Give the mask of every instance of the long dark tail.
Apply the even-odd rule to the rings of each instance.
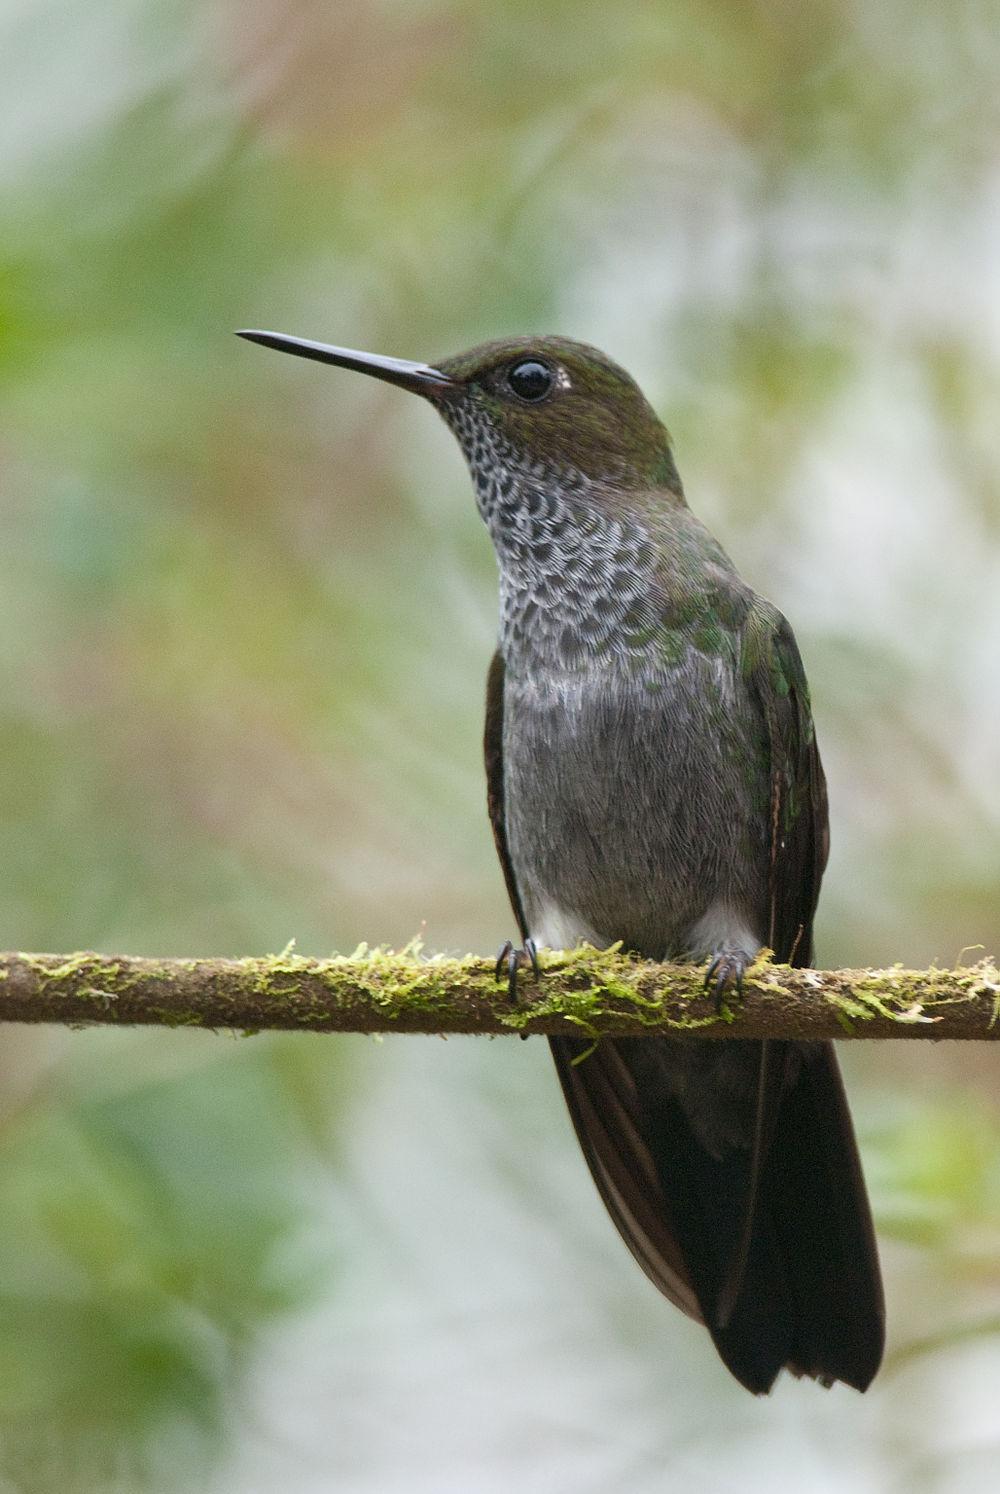
[[[838,1380],[864,1391],[879,1368],[884,1344],[884,1308],[876,1245],[856,1144],[832,1044],[738,1042],[685,1044],[657,1038],[601,1040],[590,1053],[586,1041],[553,1037],[551,1046],[575,1128],[601,1195],[630,1250],[657,1286],[679,1307],[706,1325],[724,1362],[738,1380],[754,1393],[767,1393],[783,1366],[829,1385]]]

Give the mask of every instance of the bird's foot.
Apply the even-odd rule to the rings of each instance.
[[[511,941],[505,941],[498,954],[495,969],[496,980],[501,982],[506,972],[509,1000],[516,1005],[518,998],[517,981],[518,969],[530,967],[536,981],[540,975],[537,946],[533,939],[527,937],[522,948],[516,948]]]
[[[754,957],[739,949],[730,947],[724,947],[712,957],[705,976],[704,985],[713,991],[716,1013],[720,1012],[727,992],[735,987],[738,996],[742,996],[745,972],[753,962]]]

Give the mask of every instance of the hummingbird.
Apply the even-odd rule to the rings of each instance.
[[[763,947],[792,966],[812,963],[814,914],[828,851],[827,797],[803,666],[791,628],[777,608],[754,592],[687,504],[668,432],[629,374],[594,347],[557,336],[507,337],[428,366],[264,331],[238,334],[271,348],[370,375],[421,395],[437,409],[459,441],[499,566],[499,635],[488,677],[484,742],[489,815],[521,944],[505,943],[498,965],[514,996],[520,968],[538,968],[537,949],[614,944],[648,960],[702,960],[715,1002],[740,993],[745,972]],[[549,1039],[572,1122],[602,1200],[637,1262],[666,1298],[707,1329],[724,1364],[748,1391],[766,1394],[781,1371],[865,1390],[881,1364],[884,1306],[875,1237],[859,1158],[833,1045],[782,1040],[703,1042],[653,1036]]]

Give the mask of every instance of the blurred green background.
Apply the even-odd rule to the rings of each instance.
[[[597,343],[633,371],[670,425],[690,498],[752,581],[793,619],[809,672],[831,789],[834,847],[818,924],[822,963],[954,962],[966,945],[1000,949],[1000,171],[1000,6],[994,1],[692,0],[475,4],[460,0],[347,0],[340,4],[170,0],[2,0],[0,120],[0,947],[172,954],[323,953],[423,934],[430,948],[491,951],[512,928],[482,803],[481,696],[495,622],[494,564],[454,442],[425,406],[381,385],[240,345],[231,330],[253,324],[430,361],[496,334],[551,330]],[[0,1494],[254,1494],[662,1491],[995,1490],[1000,1440],[1000,1058],[973,1045],[853,1045],[843,1053],[886,1258],[890,1320],[888,1365],[867,1397],[788,1382],[757,1403],[727,1378],[702,1333],[658,1299],[613,1234],[577,1152],[543,1044],[6,1030],[0,1050]]]

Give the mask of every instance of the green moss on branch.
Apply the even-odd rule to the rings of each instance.
[[[451,1034],[557,1033],[638,1035],[648,1033],[701,1038],[1000,1038],[1000,971],[993,960],[951,970],[792,970],[760,959],[748,974],[744,995],[717,1014],[703,987],[703,966],[632,961],[616,950],[542,954],[544,976],[538,985],[522,977],[519,1005],[513,1007],[495,981],[492,962],[478,957],[424,957],[416,944],[398,953],[362,946],[352,955],[314,961],[286,951],[276,956],[240,960],[131,958],[83,952],[71,955],[0,954],[0,1020],[73,1024],[185,1026],[214,1029]]]

